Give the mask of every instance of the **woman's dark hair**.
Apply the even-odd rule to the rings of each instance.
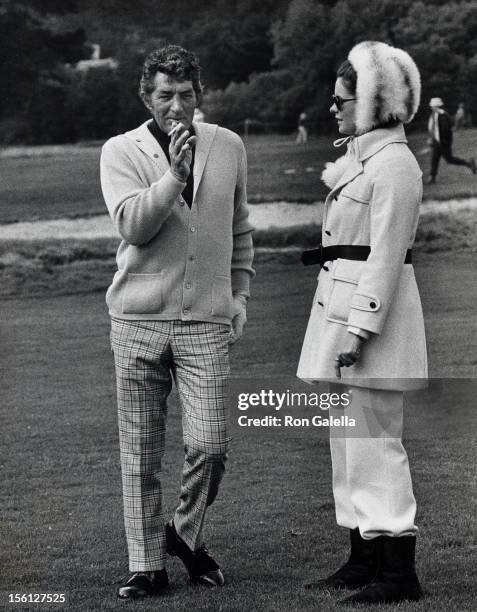
[[[357,74],[355,70],[349,60],[344,60],[338,68],[337,73],[337,77],[341,77],[350,93],[354,95],[356,93],[357,79]]]
[[[200,81],[200,66],[198,58],[194,53],[188,51],[182,47],[177,45],[168,45],[150,53],[146,58],[144,62],[142,76],[140,81],[139,94],[142,100],[146,103],[150,95],[155,89],[154,81],[155,75],[159,72],[163,73],[179,81],[191,81],[194,90],[199,102],[202,94],[202,85]]]

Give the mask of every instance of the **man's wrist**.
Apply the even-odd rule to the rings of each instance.
[[[177,172],[176,172],[171,166],[169,170],[171,175],[178,181],[184,184],[184,186],[187,182],[187,178],[188,177],[184,178]]]
[[[233,298],[236,299],[237,299],[245,306],[247,306],[247,303],[249,299],[249,296],[246,294],[238,292],[234,292],[233,294]]]

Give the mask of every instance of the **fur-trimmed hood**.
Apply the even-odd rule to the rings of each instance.
[[[411,57],[404,51],[382,42],[366,41],[355,45],[348,55],[348,59],[357,73],[356,104],[356,131],[357,135],[365,133],[379,126],[395,120],[405,123],[410,122],[416,113],[420,103],[421,85],[419,70]]]

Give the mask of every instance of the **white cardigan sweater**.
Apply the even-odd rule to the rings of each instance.
[[[253,253],[251,232],[246,201],[246,157],[243,143],[235,133],[215,125],[203,123],[193,124],[197,137],[194,167],[194,197],[190,210],[181,195],[185,185],[171,174],[167,160],[159,144],[150,132],[146,122],[136,129],[108,140],[103,147],[101,159],[101,181],[104,198],[111,217],[122,238],[117,254],[118,269],[106,296],[110,314],[123,319],[144,320],[194,320],[227,323],[231,320],[232,293],[249,294],[249,279],[255,275],[252,266]]]

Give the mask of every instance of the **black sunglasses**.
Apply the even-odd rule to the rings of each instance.
[[[332,95],[331,98],[333,103],[339,111],[342,110],[344,103],[349,101],[356,100],[356,98],[343,99],[342,97],[336,95]]]

